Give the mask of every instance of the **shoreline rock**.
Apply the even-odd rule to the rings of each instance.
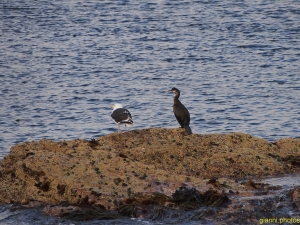
[[[183,129],[176,129],[150,128],[119,133],[115,133],[90,140],[70,140],[57,142],[43,139],[39,141],[25,142],[12,147],[11,152],[0,161],[0,203],[10,203],[27,204],[34,201],[42,202],[49,205],[58,205],[67,203],[71,211],[77,207],[97,207],[85,211],[92,215],[100,209],[118,211],[119,215],[132,216],[144,216],[149,207],[141,206],[148,202],[151,207],[152,217],[158,219],[164,215],[166,206],[176,208],[185,208],[175,202],[173,195],[181,190],[187,190],[196,197],[195,193],[213,193],[216,199],[207,205],[216,206],[229,201],[232,195],[239,195],[240,191],[252,193],[254,189],[266,187],[249,181],[242,184],[236,180],[257,179],[287,174],[300,173],[300,140],[291,138],[281,139],[271,143],[265,140],[242,133],[220,134],[197,134],[187,135]],[[195,203],[187,203],[184,207],[192,207]],[[294,197],[296,203],[298,207],[298,198]],[[182,191],[181,196],[187,198]],[[205,204],[204,200],[199,206]]]

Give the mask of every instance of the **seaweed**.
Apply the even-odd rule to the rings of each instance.
[[[91,206],[93,207],[84,207],[80,209],[72,211],[63,211],[58,215],[61,217],[67,219],[75,220],[79,221],[83,221],[95,219],[103,220],[116,219],[121,218],[117,213],[111,212],[106,210],[101,207]]]

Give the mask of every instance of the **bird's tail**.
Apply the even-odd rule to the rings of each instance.
[[[186,133],[190,135],[191,133],[192,135],[192,131],[190,127],[188,126],[190,125],[185,125],[187,126],[184,126],[186,132],[188,132]]]

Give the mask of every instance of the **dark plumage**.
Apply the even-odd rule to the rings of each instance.
[[[123,108],[121,104],[115,104],[110,107],[113,109],[111,115],[112,119],[118,124],[118,132],[120,132],[120,126],[121,124],[125,124],[125,128],[126,128],[126,124],[128,125],[132,125],[133,123],[132,117],[130,113],[127,109]]]
[[[174,100],[173,111],[176,118],[181,127],[181,128],[185,128],[185,129],[188,134],[192,134],[191,128],[189,127],[190,121],[190,116],[189,112],[186,108],[179,100],[180,92],[177,88],[174,87],[169,91],[175,93]]]

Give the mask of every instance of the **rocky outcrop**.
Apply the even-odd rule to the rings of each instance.
[[[143,202],[152,201],[161,206],[177,204],[173,195],[184,187],[199,191],[201,197],[210,190],[230,187],[232,193],[238,192],[242,186],[236,183],[235,179],[258,178],[299,172],[300,140],[290,138],[282,139],[272,143],[243,133],[221,134],[196,134],[188,135],[181,129],[165,129],[153,128],[119,133],[115,133],[90,140],[70,140],[57,142],[49,140],[44,140],[22,143],[12,147],[10,153],[1,160],[0,167],[0,203],[27,203],[33,201],[43,202],[49,204],[59,204],[66,203],[70,205],[99,207],[96,209],[116,209],[128,215],[133,212],[128,205],[130,201],[135,201],[137,206]],[[213,193],[220,204],[229,200],[227,197],[217,191]],[[156,193],[163,194],[154,201]],[[202,205],[206,202],[197,202]]]

